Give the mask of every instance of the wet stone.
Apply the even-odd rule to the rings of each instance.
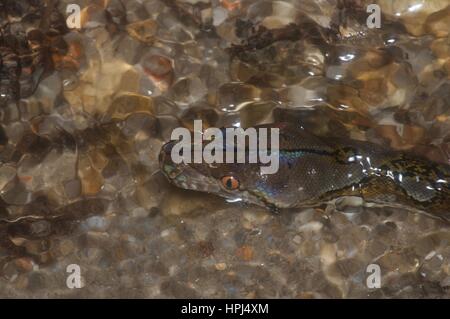
[[[174,83],[171,91],[173,92],[172,94],[174,101],[175,101],[183,105],[187,105],[198,101],[202,99],[206,94],[207,90],[201,79],[196,77],[191,78],[183,78],[179,80]]]

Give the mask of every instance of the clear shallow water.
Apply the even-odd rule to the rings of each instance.
[[[71,31],[58,26],[58,17],[47,27],[23,18],[36,8],[23,1],[20,11],[2,11],[1,26],[11,21],[17,29],[9,30],[19,43],[2,40],[2,127],[0,155],[1,218],[17,222],[0,224],[1,297],[189,297],[292,298],[407,297],[448,298],[450,283],[450,231],[446,224],[404,209],[366,208],[343,202],[336,208],[332,206],[273,215],[263,209],[238,203],[231,204],[213,196],[176,189],[157,173],[159,147],[169,139],[172,129],[181,125],[191,129],[194,119],[201,119],[209,126],[246,126],[286,120],[299,122],[316,134],[351,137],[414,152],[437,162],[449,163],[449,9],[447,1],[424,2],[414,1],[378,2],[383,12],[381,29],[367,29],[365,1],[351,1],[338,13],[336,1],[240,1],[129,1],[122,4],[118,1],[80,1],[82,31]],[[84,288],[71,290],[66,285],[68,264],[80,265]],[[378,264],[381,269],[381,289],[371,289],[366,286],[368,264]],[[39,40],[38,50],[29,43],[32,29],[42,29],[47,42]],[[15,57],[33,53],[42,59],[32,60],[29,75],[26,60],[14,65]],[[60,1],[54,12],[65,13],[66,1]],[[39,84],[35,91],[26,88]]]

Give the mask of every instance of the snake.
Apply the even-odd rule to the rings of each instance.
[[[225,198],[231,201],[240,201],[265,207],[277,213],[280,209],[320,206],[346,196],[362,198],[364,204],[405,208],[447,221],[450,221],[450,190],[449,185],[450,165],[443,163],[436,163],[408,152],[399,152],[371,142],[342,138],[320,137],[309,132],[299,125],[287,123],[275,123],[257,126],[254,128],[279,128],[279,167],[276,173],[262,175],[260,168],[263,163],[176,163],[172,160],[171,151],[177,141],[171,140],[162,146],[159,156],[160,169],[171,184],[183,189],[211,193]]]

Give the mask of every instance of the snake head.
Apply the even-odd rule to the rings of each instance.
[[[174,162],[172,156],[172,150],[177,141],[171,141],[162,146],[159,157],[160,169],[169,181],[174,185],[184,189],[211,193],[225,198],[229,201],[241,201],[267,207],[272,211],[276,210],[276,205],[270,201],[270,199],[264,191],[257,188],[257,185],[266,179],[260,173],[260,164],[238,163],[233,164],[225,163],[178,163]]]

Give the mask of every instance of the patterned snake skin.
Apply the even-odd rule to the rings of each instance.
[[[260,164],[176,164],[172,162],[170,154],[174,141],[168,143],[161,149],[160,160],[161,169],[170,182],[181,188],[208,192],[234,200],[239,200],[267,207],[271,209],[316,206],[343,196],[357,196],[363,198],[365,202],[395,207],[405,207],[450,221],[450,189],[448,183],[450,175],[450,166],[431,162],[405,153],[395,152],[374,144],[354,140],[324,139],[310,134],[301,128],[288,124],[265,125],[259,127],[280,127],[279,171],[271,175],[260,175]],[[232,178],[239,184],[236,189],[231,190],[223,185],[223,176]]]

